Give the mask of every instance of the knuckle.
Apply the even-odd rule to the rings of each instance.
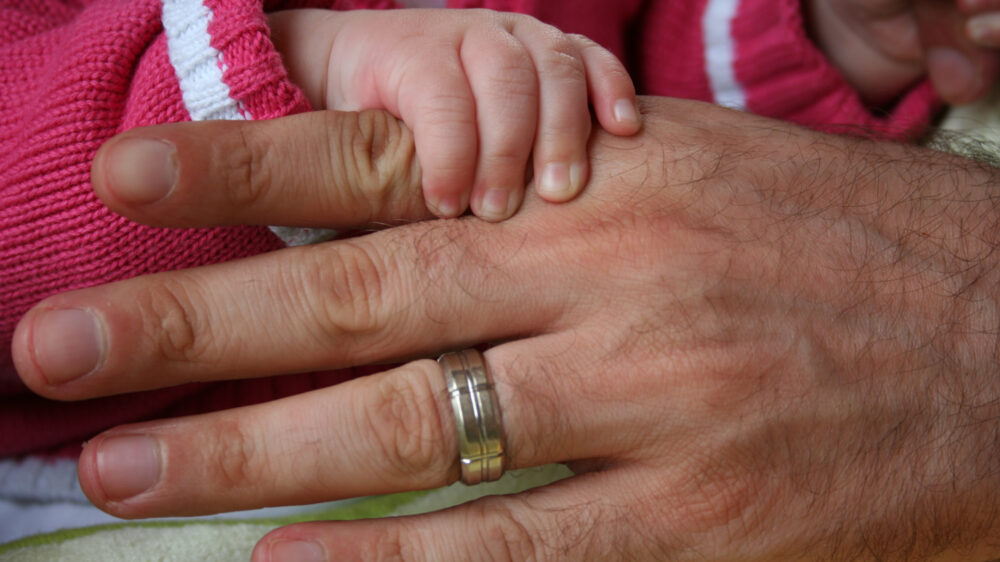
[[[586,155],[587,146],[586,141],[590,135],[592,127],[589,115],[584,107],[579,115],[587,117],[577,119],[570,116],[552,120],[539,130],[535,150],[536,157],[534,161],[538,164],[554,160],[573,161]]]
[[[429,96],[424,96],[418,105],[417,110],[420,115],[420,123],[431,125],[447,124],[453,127],[455,126],[468,128],[470,132],[474,129],[476,121],[474,102],[470,96],[464,93],[456,92],[448,93],[440,92]],[[453,130],[447,130],[440,133],[453,134]]]
[[[580,157],[581,151],[585,155],[586,146],[582,150],[570,145],[565,145],[564,137],[555,138],[548,136],[538,140],[537,145],[533,154],[533,171],[534,177],[541,177],[545,172],[545,164],[552,162],[574,162],[586,157]]]
[[[312,316],[321,341],[335,341],[344,337],[376,333],[381,327],[380,311],[384,292],[384,270],[375,254],[361,245],[346,241],[327,250],[305,253],[298,263],[297,274],[292,276],[294,286],[289,289],[290,293],[301,295],[299,299],[306,317]]]
[[[541,57],[539,62],[540,74],[548,79],[586,83],[585,69],[580,52],[575,43],[563,36],[552,40],[550,46]]]
[[[538,74],[532,54],[528,47],[506,30],[495,28],[489,28],[473,32],[462,47],[462,61],[470,71],[469,78],[475,90],[478,83],[481,87],[502,88],[503,95],[530,96],[535,97],[537,90]]]
[[[492,64],[507,74],[511,74],[513,79],[519,79],[528,80],[529,75],[533,78],[536,74],[532,57],[525,46],[508,35],[505,34],[495,40],[496,45],[492,53]]]
[[[155,342],[154,351],[161,360],[193,362],[201,360],[205,357],[210,346],[212,331],[204,328],[205,316],[199,312],[207,309],[192,301],[195,295],[181,284],[163,280],[146,288],[137,298],[138,308],[143,319],[143,328],[148,340]]]
[[[234,134],[236,139],[230,153],[227,157],[231,164],[231,171],[227,176],[224,192],[229,209],[244,209],[253,208],[263,205],[270,183],[270,179],[266,162],[273,143],[261,142],[254,138],[250,129],[237,125]]]
[[[227,492],[237,491],[256,486],[265,480],[262,476],[267,474],[266,457],[259,448],[259,438],[249,433],[245,427],[238,420],[230,419],[219,424],[209,436],[211,442],[206,446],[201,448],[208,457],[205,464],[211,471],[209,477],[215,489]]]
[[[628,75],[617,56],[607,49],[593,40],[583,35],[577,34],[570,34],[565,37],[571,42],[582,59],[585,54],[590,57],[594,57],[601,63],[607,66],[610,62],[623,76],[628,77]]]
[[[577,33],[571,33],[564,35],[568,40],[576,44],[581,50],[587,48],[596,48],[604,50],[598,43],[585,35]]]
[[[486,29],[491,30],[501,30],[510,31],[519,20],[531,17],[521,14],[499,11],[483,8],[472,8],[463,10],[463,15],[472,21],[477,22]]]
[[[446,439],[444,432],[444,423],[441,403],[428,376],[398,376],[383,378],[377,386],[375,399],[366,412],[366,423],[376,442],[391,473],[387,476],[397,480],[400,476],[426,485],[428,478],[435,482],[444,480],[451,470],[456,454],[445,450],[453,440]]]
[[[602,70],[604,81],[612,83],[619,83],[626,86],[630,89],[632,89],[632,79],[627,70],[622,65],[618,63],[617,59],[613,59],[613,64],[603,69]],[[611,56],[609,52],[609,58]]]
[[[418,146],[415,150],[416,156],[423,161],[428,172],[439,173],[443,171],[462,171],[468,167],[467,159],[475,157],[477,146],[477,125],[475,109],[470,105],[471,97],[458,93],[441,93],[426,97],[417,104],[415,113],[419,116],[413,122],[414,137]]]
[[[523,171],[527,163],[529,153],[526,151],[529,144],[523,143],[518,144],[506,142],[502,142],[491,147],[483,156],[483,162],[488,169],[484,173],[491,176],[497,176],[498,172],[497,168],[502,168],[506,171],[513,174],[517,179],[523,178]],[[506,177],[502,178],[508,181],[511,179]]]
[[[549,499],[545,499],[544,491],[536,488],[509,499],[517,507],[516,511],[539,520],[515,521],[525,529],[526,536],[521,540],[520,550],[514,550],[515,558],[591,560],[623,560],[628,559],[647,560],[664,558],[638,555],[643,552],[645,539],[636,540],[636,534],[643,534],[636,521],[648,521],[652,519],[642,519],[634,510],[637,504],[619,505],[601,498],[589,497],[566,503],[557,508],[553,507]]]
[[[487,524],[479,526],[480,539],[477,543],[484,546],[483,559],[496,562],[511,562],[525,560],[542,560],[552,558],[554,553],[539,548],[532,531],[532,526],[523,521],[511,511],[504,502],[493,499],[487,499],[478,505],[479,513],[475,516],[475,520],[488,521]]]
[[[366,561],[391,562],[411,562],[419,558],[423,550],[413,545],[413,537],[404,534],[405,525],[393,525],[387,527],[384,532],[380,532],[372,542],[364,545],[359,555],[360,559]]]
[[[400,194],[413,193],[417,191],[420,175],[420,169],[413,137],[408,128],[392,115],[382,111],[365,111],[358,115],[360,135],[356,136],[353,145],[353,161],[365,163],[371,181],[357,182],[364,200],[372,204],[372,211],[386,208],[388,204],[400,198]]]
[[[504,60],[496,61],[494,69],[489,76],[489,88],[494,92],[502,92],[503,100],[528,107],[534,107],[539,90],[539,69],[535,68],[533,61],[525,55],[525,57],[510,57]]]

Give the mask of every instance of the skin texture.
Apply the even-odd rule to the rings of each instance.
[[[971,40],[981,46],[992,48],[1000,47],[1000,1],[994,0],[958,0],[959,9],[968,17],[965,27],[965,31]]]
[[[29,312],[14,335],[14,359],[25,382],[42,395],[67,400],[200,380],[241,377],[423,356],[492,340],[485,357],[497,386],[513,468],[568,461],[579,476],[517,496],[485,499],[444,512],[392,520],[302,524],[275,530],[254,551],[255,562],[304,559],[293,541],[306,540],[320,559],[497,560],[663,559],[668,560],[977,560],[998,556],[1000,381],[998,365],[997,171],[964,159],[913,147],[831,136],[693,101],[641,99],[645,129],[636,137],[620,138],[596,130],[591,139],[592,181],[582,196],[560,207],[529,196],[521,213],[499,225],[466,218],[404,224],[367,235],[195,270],[160,274],[55,296]],[[121,426],[90,440],[80,461],[80,482],[95,505],[124,518],[200,513],[440,486],[458,478],[456,437],[439,369],[425,358],[371,377],[265,404],[199,416]],[[265,122],[199,123],[134,130],[116,138],[98,154],[92,174],[97,193],[114,208],[139,221],[181,225],[290,221],[315,225],[336,186],[337,207],[359,209],[367,222],[422,218],[412,140],[405,128],[382,112],[348,115],[325,112]],[[97,320],[101,354],[96,366],[80,359],[77,380],[49,384],[48,365],[71,370],[73,357],[49,357],[35,344],[47,314],[60,309],[85,310]],[[122,204],[114,195],[135,180],[125,148],[135,138],[154,138],[176,146],[177,182],[169,197],[146,205]],[[74,339],[79,326],[48,323],[45,338]],[[203,157],[215,142],[246,148]],[[292,138],[324,134],[330,142],[295,145]],[[211,193],[209,185],[236,191],[235,198]],[[342,213],[329,222],[358,225]],[[240,195],[249,176],[254,198]]]
[[[804,0],[803,4],[809,28],[815,41],[867,102],[876,105],[891,104],[906,88],[927,75],[942,99],[949,104],[969,103],[983,96],[994,84],[1000,69],[1000,60],[992,48],[1000,45],[1000,23],[989,25],[1000,16],[1000,2],[984,0]],[[974,16],[982,16],[978,23],[973,22]]]
[[[340,110],[385,109],[404,121],[414,133],[417,153],[423,165],[422,188],[430,210],[441,217],[461,215],[469,204],[476,215],[489,220],[504,220],[514,213],[522,200],[526,174],[540,178],[539,193],[550,201],[567,201],[578,194],[590,173],[585,144],[591,127],[591,102],[600,125],[616,135],[634,135],[640,125],[635,108],[635,90],[629,75],[614,55],[583,36],[566,34],[529,16],[480,10],[407,10],[334,12],[325,10],[291,10],[270,15],[273,42],[284,57],[291,79],[303,88],[314,107]]]

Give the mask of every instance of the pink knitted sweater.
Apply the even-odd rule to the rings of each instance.
[[[264,13],[278,8],[321,7],[343,9],[392,7],[391,0],[284,0],[179,0],[0,0],[0,313],[0,456],[69,446],[111,425],[152,417],[190,413],[263,401],[357,376],[358,370],[183,387],[74,403],[51,402],[30,394],[18,379],[11,362],[10,337],[19,316],[40,300],[55,293],[149,273],[229,260],[279,248],[284,244],[266,228],[248,227],[172,230],[142,226],[108,212],[93,195],[88,178],[90,161],[100,144],[120,131],[143,125],[192,119],[267,119],[310,109],[300,91],[290,83],[269,40]],[[937,104],[927,84],[914,87],[885,115],[869,111],[807,38],[795,0],[449,0],[450,7],[481,7],[528,13],[564,29],[592,37],[626,60],[642,92],[712,101],[816,127],[838,124],[858,125],[900,138],[921,130]]]

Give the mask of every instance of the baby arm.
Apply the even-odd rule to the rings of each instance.
[[[441,217],[457,216],[470,206],[475,214],[488,220],[504,220],[519,207],[530,162],[539,195],[553,202],[570,200],[583,188],[589,173],[586,147],[592,121],[588,103],[592,104],[599,124],[614,135],[633,135],[640,127],[632,81],[616,57],[587,38],[563,33],[528,16],[482,10],[406,10],[334,12],[314,10],[296,10],[271,14],[272,39],[283,56],[292,80],[302,87],[314,107],[343,110],[386,109],[401,119],[413,130],[422,172],[423,191],[430,210]]]

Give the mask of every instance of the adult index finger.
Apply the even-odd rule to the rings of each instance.
[[[345,240],[289,249],[212,266],[145,276],[56,295],[35,306],[18,324],[12,345],[15,365],[26,384],[40,394],[59,399],[76,399],[177,385],[189,382],[257,377],[283,373],[322,370],[423,355],[463,345],[542,330],[561,307],[528,285],[516,284],[497,297],[502,283],[511,279],[532,280],[546,254],[520,251],[524,234],[505,235],[485,231],[489,225],[471,218],[445,221],[424,221]],[[497,278],[494,270],[499,259],[510,269],[510,277]]]
[[[419,188],[420,172],[411,132],[391,115],[377,110],[358,113],[322,111],[267,121],[218,121],[170,124],[131,130],[112,139],[99,150],[92,165],[92,182],[99,198],[113,210],[142,223],[158,226],[188,227],[251,224],[347,228],[394,221],[429,218]]]

